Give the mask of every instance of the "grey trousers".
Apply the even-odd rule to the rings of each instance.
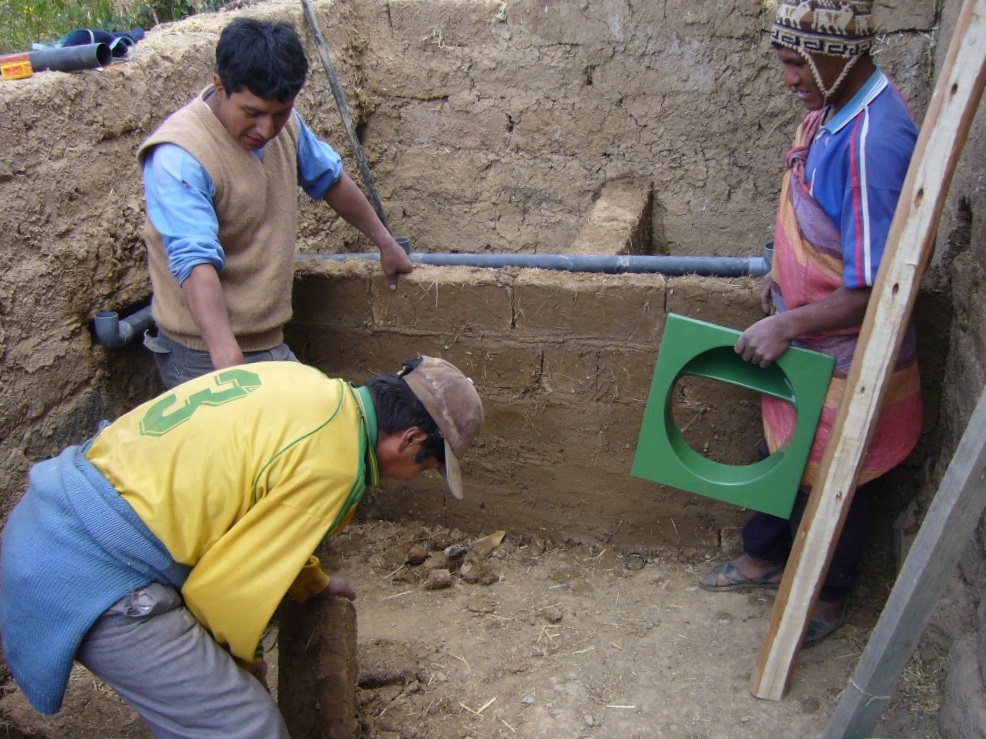
[[[153,354],[155,363],[165,388],[169,390],[182,383],[214,371],[213,365],[208,352],[188,348],[172,340],[160,332],[154,336],[149,329],[144,335],[143,343]],[[267,361],[299,361],[286,344],[283,343],[269,350],[244,353],[244,362],[249,363]]]
[[[77,660],[118,693],[140,716],[156,737],[171,739],[214,737],[245,739],[289,739],[289,734],[275,702],[258,680],[237,665],[229,654],[219,646],[183,605],[177,592],[169,586],[154,583],[116,602],[91,627],[77,653]]]

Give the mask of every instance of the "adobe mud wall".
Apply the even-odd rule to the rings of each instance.
[[[390,144],[376,149],[374,165],[405,231],[435,250],[552,253],[570,248],[592,202],[608,179],[642,174],[651,180],[655,206],[650,226],[654,251],[678,254],[758,255],[760,245],[770,238],[779,167],[799,111],[781,87],[778,69],[762,35],[771,16],[763,0],[720,2],[608,0],[596,3],[558,0],[334,3],[328,17],[351,12],[359,22],[333,44],[334,53],[350,57],[360,70],[347,89],[359,88],[360,113],[367,139]],[[880,7],[881,59],[920,115],[927,103],[926,60],[935,19],[933,0],[918,0],[902,8]]]
[[[418,268],[393,294],[377,271],[360,262],[336,263],[309,259],[299,263],[289,341],[305,362],[359,381],[376,371],[396,371],[401,360],[423,353],[444,356],[472,377],[484,400],[487,423],[466,461],[466,497],[461,502],[445,496],[439,477],[409,488],[390,483],[360,506],[365,515],[396,517],[413,516],[468,530],[503,529],[515,533],[539,533],[555,539],[596,540],[653,548],[665,546],[710,551],[718,547],[721,528],[735,527],[744,517],[737,509],[629,476],[667,312],[676,312],[738,328],[749,324],[759,313],[758,280],[687,277],[670,279],[657,275],[574,275],[538,270],[485,270],[462,268]],[[689,401],[688,420],[721,454],[751,462],[759,433],[758,403],[720,385]]]
[[[644,177],[652,182],[652,223],[641,225],[653,251],[677,254],[753,255],[769,237],[779,164],[799,110],[781,88],[763,37],[767,16],[758,0],[741,0],[726,11],[720,3],[669,2],[429,2],[404,0],[393,2],[315,2],[391,224],[419,250],[563,252],[576,240],[597,195],[613,180]],[[0,358],[5,372],[0,397],[0,519],[19,496],[28,464],[88,435],[97,420],[131,406],[158,389],[150,363],[138,346],[111,352],[93,344],[88,325],[100,309],[127,311],[145,303],[149,291],[140,232],[144,196],[133,152],[162,119],[209,82],[215,40],[232,13],[220,12],[153,29],[140,44],[135,60],[113,69],[68,74],[46,73],[0,86],[0,195]],[[925,59],[935,21],[933,0],[923,0],[903,10],[882,8],[883,58],[920,114],[926,102]],[[324,72],[311,45],[312,74],[297,106],[313,129],[348,154],[347,143]],[[364,242],[301,195],[300,252],[351,251],[367,247]],[[233,11],[292,20],[311,44],[298,3],[280,0]]]
[[[986,260],[986,184],[983,163],[986,159],[986,105],[980,104],[951,187],[938,232],[935,258],[938,282],[936,288],[951,312],[942,314],[938,323],[928,327],[947,340],[947,347],[932,360],[941,364],[943,379],[937,433],[933,441],[935,453],[927,455],[924,480],[909,519],[903,517],[898,526],[904,530],[909,522],[912,532],[929,504],[958,444],[977,401],[986,388]],[[960,563],[958,571],[922,638],[923,649],[931,645],[949,652],[947,689],[940,714],[940,729],[945,737],[983,737],[986,724],[986,522],[983,518]],[[958,0],[944,0],[935,58],[936,68],[943,63],[962,3]]]

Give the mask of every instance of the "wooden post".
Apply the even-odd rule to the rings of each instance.
[[[329,82],[358,166],[375,212],[383,225],[390,233],[390,227],[385,215],[379,195],[376,188],[351,117],[348,106],[325,40],[312,7],[310,0],[300,0],[308,26],[314,37],[318,54],[327,75]]]
[[[758,697],[779,701],[787,690],[813,606],[818,595],[853,496],[861,464],[892,368],[918,291],[920,279],[931,256],[938,223],[955,167],[984,88],[984,55],[986,51],[986,22],[979,12],[980,0],[966,0],[943,68],[920,133],[894,218],[844,393],[805,514],[801,522],[770,619],[768,631],[751,678],[751,692]]]
[[[908,554],[897,581],[856,669],[845,690],[825,735],[829,739],[869,736],[877,723],[894,685],[915,647],[936,603],[944,591],[986,508],[986,392],[983,392],[930,508]]]

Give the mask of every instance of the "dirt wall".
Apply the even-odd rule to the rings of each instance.
[[[751,322],[760,310],[756,279],[668,278],[657,275],[575,275],[539,270],[485,270],[462,268],[419,268],[394,294],[368,265],[311,260],[301,262],[295,290],[297,318],[290,325],[290,343],[306,362],[360,381],[375,371],[396,371],[401,360],[421,353],[442,355],[470,374],[484,399],[487,421],[467,462],[467,496],[462,503],[443,496],[440,477],[409,488],[389,484],[362,507],[383,518],[413,516],[472,531],[491,525],[516,532],[549,532],[555,540],[604,541],[654,547],[717,548],[721,529],[735,527],[744,515],[737,509],[629,476],[667,312],[683,313],[738,328]],[[759,431],[758,405],[721,384],[690,404],[689,418],[722,454],[752,462]]]
[[[912,517],[916,522],[927,509],[982,392],[986,389],[986,328],[983,305],[986,300],[986,190],[982,163],[986,154],[986,105],[981,104],[974,120],[942,214],[935,255],[937,290],[947,297],[949,311],[932,329],[948,339],[947,349],[938,359],[942,365],[943,380],[938,429],[934,442],[937,453],[927,456],[925,480]],[[986,519],[982,520],[961,561],[959,570],[925,632],[923,644],[935,643],[950,651],[948,682],[939,725],[944,737],[982,736],[986,718],[986,595]],[[935,60],[938,67],[943,63],[962,4],[959,0],[944,0]]]
[[[642,174],[653,181],[654,209],[651,227],[655,251],[682,254],[754,255],[770,236],[779,169],[800,111],[784,88],[764,35],[770,16],[761,0],[695,3],[687,0],[578,2],[482,0],[456,3],[403,0],[399,2],[334,4],[331,14],[352,12],[358,21],[342,39],[329,39],[334,51],[353,60],[361,72],[348,89],[359,87],[363,128],[397,222],[427,250],[562,252],[572,243],[593,200],[607,180],[630,174]],[[926,53],[934,23],[934,2],[922,0],[903,9],[881,8],[881,58],[920,115],[926,104]]]
[[[754,255],[769,236],[781,157],[799,110],[781,89],[763,35],[767,16],[758,0],[733,4],[668,2],[414,2],[319,2],[315,5],[394,231],[411,238],[416,250],[562,252],[572,244],[605,183],[626,176],[650,178],[653,195],[651,250],[678,254]],[[100,309],[127,311],[146,302],[149,290],[140,235],[143,197],[134,150],[159,122],[209,81],[214,44],[231,12],[207,14],[151,30],[131,62],[106,70],[68,74],[46,73],[0,86],[0,196],[0,359],[5,367],[0,406],[0,514],[19,496],[27,465],[86,435],[101,416],[112,415],[157,391],[150,364],[138,348],[115,353],[94,345],[88,325]],[[881,57],[920,112],[925,104],[924,56],[934,19],[932,0],[923,0],[903,10],[883,8]],[[313,70],[297,106],[314,130],[348,154],[348,146],[325,76],[306,30]],[[355,251],[366,244],[302,197],[300,251]],[[233,11],[288,19],[305,28],[299,4],[282,0]]]

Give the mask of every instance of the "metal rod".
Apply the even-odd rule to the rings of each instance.
[[[315,40],[318,53],[329,80],[331,89],[352,147],[353,152],[376,214],[387,230],[391,231],[383,210],[379,195],[376,189],[359,140],[356,134],[343,91],[338,79],[324,38],[320,29],[309,0],[301,0],[307,22]]]

